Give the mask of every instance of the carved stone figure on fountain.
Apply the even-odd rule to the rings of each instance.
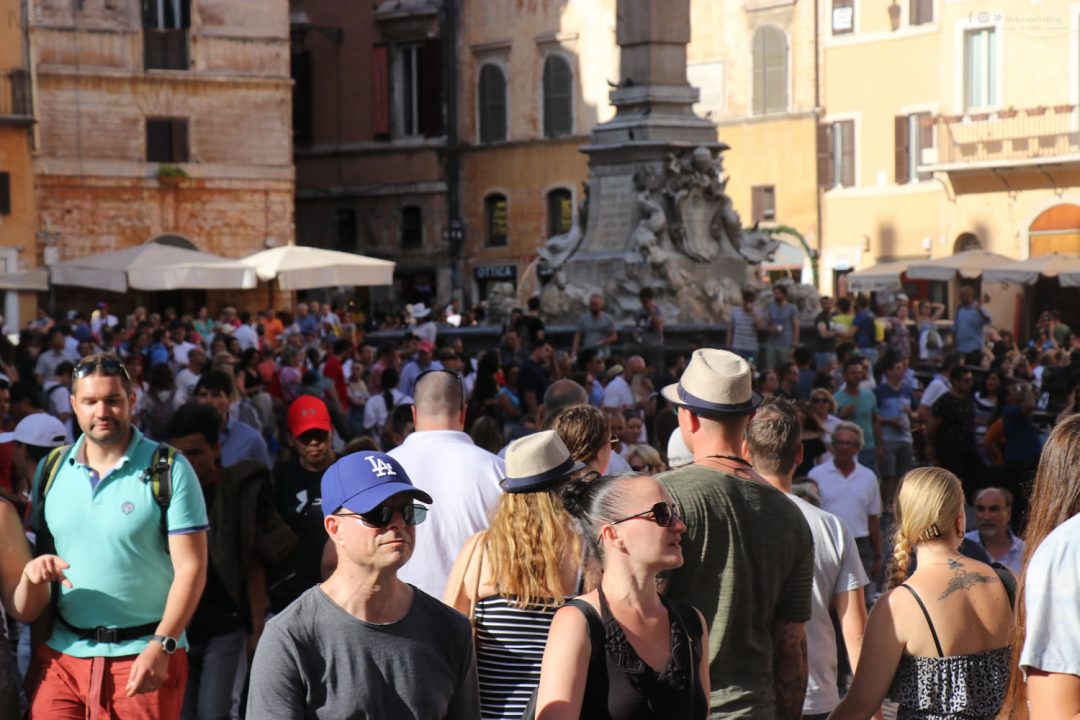
[[[552,274],[554,282],[561,288],[566,288],[567,280],[563,268],[568,260],[578,251],[585,236],[587,228],[589,203],[589,185],[586,181],[583,185],[583,197],[569,232],[549,238],[537,252],[540,263],[539,269],[543,272]]]
[[[705,147],[698,147],[688,154],[669,154],[668,159],[664,191],[670,202],[673,220],[669,225],[669,231],[676,247],[683,253],[694,260],[709,262],[721,254],[735,256],[741,239],[741,228],[738,214],[734,210],[731,200],[725,195],[726,179],[722,177],[722,160]],[[726,144],[719,143],[719,153],[729,148]]]
[[[660,178],[653,168],[645,166],[635,172],[633,178],[635,188],[638,192],[636,200],[640,214],[640,218],[631,236],[630,249],[626,255],[626,262],[632,265],[646,262],[650,265],[657,267],[664,263],[667,254],[661,247],[662,239],[666,237],[667,219],[663,205],[664,198],[660,193],[662,183]]]

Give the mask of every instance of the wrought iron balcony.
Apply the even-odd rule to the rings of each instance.
[[[32,108],[30,88],[30,76],[28,71],[19,69],[0,70],[0,122],[7,121],[30,121],[32,117]]]
[[[935,125],[935,148],[922,150],[922,165],[925,169],[945,170],[981,167],[987,168],[1047,164],[1080,160],[1080,123],[1076,105],[1066,104],[1054,106],[1041,106],[1017,110],[1011,109],[951,116],[941,115],[928,120]]]

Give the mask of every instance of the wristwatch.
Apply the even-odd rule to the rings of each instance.
[[[165,653],[170,655],[174,653],[178,647],[178,642],[177,638],[160,635],[153,635],[152,640],[160,643]]]

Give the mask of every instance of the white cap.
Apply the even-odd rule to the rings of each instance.
[[[24,417],[16,426],[13,432],[0,434],[0,444],[16,441],[29,445],[44,447],[58,447],[64,445],[67,441],[67,431],[62,422],[53,416],[45,413],[36,413]]]
[[[694,459],[692,453],[687,446],[682,437],[680,427],[675,427],[669,439],[667,447],[668,465],[672,470],[692,463]]]

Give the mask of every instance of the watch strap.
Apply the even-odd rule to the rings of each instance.
[[[166,654],[171,654],[175,652],[178,647],[178,639],[172,637],[154,634],[151,639],[161,644],[162,648]]]

